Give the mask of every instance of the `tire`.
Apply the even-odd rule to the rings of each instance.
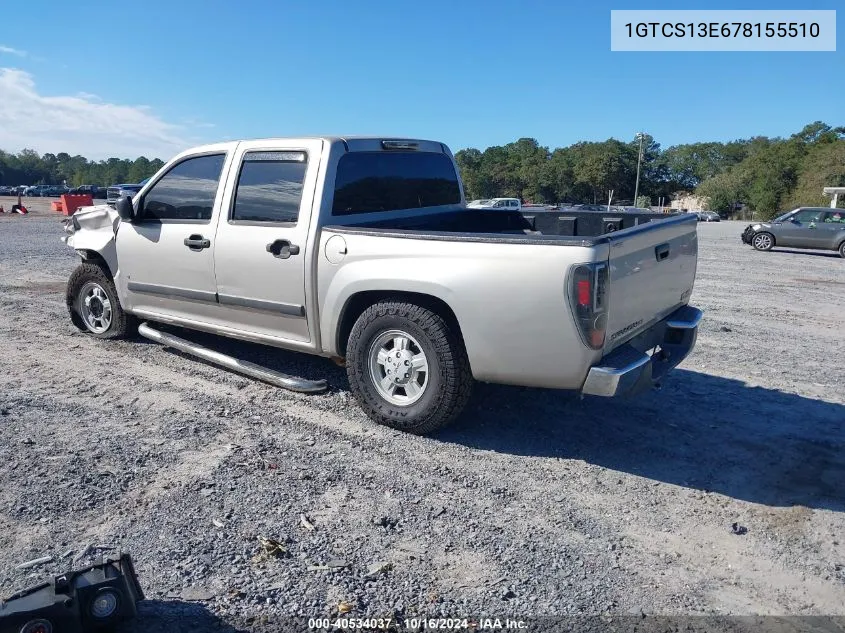
[[[845,241],[843,241],[839,246],[838,252],[842,258],[845,258]]]
[[[366,309],[356,321],[348,338],[346,363],[350,388],[365,413],[377,423],[400,431],[421,435],[443,428],[459,416],[470,398],[473,382],[470,366],[462,339],[440,316],[430,310],[414,304],[384,300]]]
[[[766,232],[762,232],[754,235],[751,240],[752,246],[759,251],[770,251],[775,244],[775,237],[770,233]]]
[[[136,319],[125,312],[120,304],[113,281],[100,265],[89,263],[83,263],[74,270],[69,279],[66,294],[66,304],[73,324],[80,330],[98,338],[105,339],[125,338],[132,335],[137,325]]]

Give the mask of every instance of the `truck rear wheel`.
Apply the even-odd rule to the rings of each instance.
[[[447,425],[462,412],[471,395],[472,375],[463,342],[458,334],[437,314],[418,305],[400,302],[385,301],[375,304],[364,311],[353,326],[347,345],[346,367],[351,390],[368,416],[378,423],[399,430],[420,435],[430,433]]]
[[[91,263],[82,263],[71,275],[68,282],[66,294],[66,304],[73,324],[82,331],[103,339],[123,338],[131,334],[135,323],[134,317],[125,313],[120,304],[114,284],[109,275],[98,265]]]

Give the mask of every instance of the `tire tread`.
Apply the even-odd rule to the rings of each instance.
[[[473,379],[469,362],[462,339],[441,316],[426,308],[413,303],[385,300],[372,305],[363,312],[352,328],[347,347],[347,373],[352,391],[365,413],[377,423],[399,430],[415,434],[424,435],[444,427],[456,419],[464,409],[471,396]],[[441,388],[424,414],[410,424],[403,424],[401,420],[385,415],[383,409],[391,407],[387,402],[380,406],[366,396],[370,381],[367,364],[366,350],[361,347],[367,342],[360,339],[368,326],[381,319],[396,318],[410,322],[419,328],[434,348],[442,369]],[[376,393],[375,398],[384,403]]]
[[[66,291],[66,305],[73,324],[80,330],[95,337],[105,339],[112,339],[127,338],[133,335],[137,325],[137,319],[132,315],[126,313],[120,305],[115,285],[111,276],[99,264],[88,262],[83,262],[72,273],[69,278]],[[112,309],[112,323],[109,329],[105,332],[98,334],[89,331],[75,308],[75,299],[82,286],[89,281],[96,281],[109,293],[113,304]]]

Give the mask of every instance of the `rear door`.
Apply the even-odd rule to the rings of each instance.
[[[842,236],[845,235],[845,210],[839,209],[832,209],[823,214],[820,221],[817,226],[819,231],[819,236],[821,245],[820,248],[829,249],[836,249],[841,240]]]
[[[216,305],[216,290],[213,253],[217,216],[222,198],[221,182],[225,177],[235,144],[224,144],[199,154],[190,155],[176,162],[135,201],[140,217],[131,223],[121,222],[115,241],[119,264],[117,280],[128,308],[146,315],[194,320],[206,316],[213,316]]]
[[[221,320],[231,327],[266,336],[303,342],[312,340],[305,311],[306,301],[307,239],[323,141],[318,139],[286,140],[243,141],[238,147],[233,167],[234,177],[227,183],[214,252],[217,294]]]
[[[609,351],[646,329],[689,301],[693,288],[697,263],[697,224],[694,214],[657,220],[612,234],[608,264],[610,285],[609,289],[608,320],[605,350]]]

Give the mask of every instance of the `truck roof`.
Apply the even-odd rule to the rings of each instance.
[[[336,136],[332,135],[319,135],[317,136],[276,137],[268,137],[246,138],[192,147],[185,150],[179,154],[220,150],[237,145],[242,142],[269,141],[276,141],[288,143],[294,141],[319,140],[334,144],[344,144],[348,151],[371,151],[382,148],[380,143],[387,141],[415,144],[417,149],[421,151],[448,153],[448,148],[443,142],[405,137],[387,136],[357,135]]]

